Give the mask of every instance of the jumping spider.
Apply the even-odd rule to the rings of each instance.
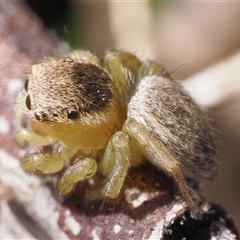
[[[156,62],[148,60],[142,61],[132,54],[124,51],[107,51],[102,61],[89,52],[79,50],[62,57],[50,57],[33,66],[23,89],[19,94],[18,99],[23,99],[22,104],[25,104],[31,117],[32,130],[22,127],[17,130],[17,140],[21,143],[25,141],[38,146],[50,145],[57,142],[51,154],[41,152],[28,154],[22,158],[21,165],[24,170],[29,173],[40,172],[46,174],[55,173],[67,167],[57,186],[61,194],[67,194],[71,192],[76,184],[84,179],[91,178],[99,170],[107,179],[101,195],[111,198],[116,198],[120,191],[129,168],[138,164],[142,161],[143,157],[172,176],[177,184],[181,194],[193,212],[197,210],[185,178],[191,178],[198,181],[202,178],[212,178],[216,170],[214,135],[211,127],[205,115],[191,98],[176,81],[172,80],[166,70]],[[69,159],[74,159],[68,167]]]

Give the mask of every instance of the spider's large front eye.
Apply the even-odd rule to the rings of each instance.
[[[25,101],[26,104],[26,108],[27,106],[28,110],[31,110],[31,100],[29,94],[26,98],[26,103]]]
[[[68,119],[75,120],[79,117],[79,113],[75,110],[68,110],[67,113]]]

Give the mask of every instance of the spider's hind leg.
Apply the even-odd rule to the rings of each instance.
[[[129,136],[136,139],[143,153],[149,161],[159,168],[163,169],[173,177],[178,186],[180,192],[182,196],[185,200],[193,214],[195,214],[199,211],[196,205],[192,199],[192,195],[189,188],[186,183],[180,164],[171,156],[164,146],[161,146],[159,142],[154,137],[151,133],[148,132],[146,128],[135,120],[131,118],[126,121],[123,128],[124,131],[129,134]]]

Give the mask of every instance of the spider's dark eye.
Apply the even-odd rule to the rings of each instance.
[[[78,118],[79,117],[79,113],[77,111],[73,110],[68,110],[67,113],[68,119],[70,119],[74,120]]]
[[[26,98],[26,102],[25,102],[28,109],[31,110],[31,102],[29,94]]]
[[[28,78],[25,82],[24,87],[27,92],[28,89]]]
[[[36,112],[35,115],[36,120],[40,121],[40,118],[38,114]]]

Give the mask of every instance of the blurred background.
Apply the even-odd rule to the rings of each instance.
[[[181,80],[192,95],[209,113],[214,120],[219,137],[218,157],[220,162],[219,177],[213,182],[205,182],[203,188],[204,195],[210,200],[221,204],[239,223],[240,219],[240,111],[240,54],[239,50],[240,44],[240,3],[228,2],[223,1],[215,2],[188,1],[184,2],[162,1],[143,1],[139,2],[117,1],[103,1],[33,0],[25,0],[28,5],[42,20],[47,28],[54,29],[62,40],[66,41],[74,48],[88,49],[101,57],[107,49],[118,48],[136,53],[141,59],[150,58],[159,61],[171,72],[174,78]]]

